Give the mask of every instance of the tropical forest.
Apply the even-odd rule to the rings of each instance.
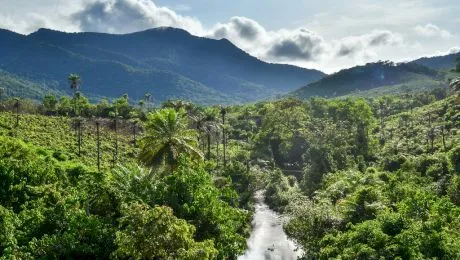
[[[388,31],[378,31],[329,41],[306,29],[269,29],[248,18],[237,17],[209,28],[193,17],[202,3],[172,6],[149,0],[76,1],[73,12],[59,14],[59,23],[53,23],[54,12],[63,11],[61,4],[46,0],[40,5],[28,3],[35,11],[27,16],[35,22],[30,24],[14,13],[3,14],[2,7],[25,9],[13,0],[0,5],[0,38],[0,259],[198,259],[273,260],[326,259],[460,259],[460,48],[429,55],[408,53],[409,60],[392,59],[413,39]],[[411,28],[411,34],[437,46],[429,37],[436,37],[450,43],[457,39],[454,33],[433,24]],[[429,47],[420,40],[411,51]],[[342,22],[352,30],[351,21],[343,18]],[[315,16],[320,22],[328,13]],[[378,52],[391,47],[394,53]],[[421,8],[415,0],[411,8]],[[401,29],[408,20],[400,19]],[[53,29],[35,28],[42,24]]]

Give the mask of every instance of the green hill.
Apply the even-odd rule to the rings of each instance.
[[[1,98],[10,97],[21,97],[25,98],[38,99],[42,98],[45,94],[50,93],[61,95],[65,93],[63,91],[55,90],[52,86],[54,85],[53,82],[48,83],[44,82],[44,84],[39,84],[23,78],[19,76],[0,70],[0,78]]]
[[[369,63],[365,65],[343,70],[301,88],[293,92],[292,95],[304,98],[314,96],[318,96],[331,98],[351,94],[360,93],[364,95],[369,92],[377,92],[381,91],[385,94],[389,94],[387,90],[394,95],[400,92],[422,91],[442,87],[447,87],[444,74],[432,69],[413,63],[407,63],[397,64],[390,62],[378,62],[376,63]]]

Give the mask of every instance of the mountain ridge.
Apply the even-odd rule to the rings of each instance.
[[[69,33],[48,29],[40,29],[28,35],[17,34],[20,44],[14,43],[19,47],[13,48],[10,44],[12,32],[7,33],[0,31],[0,46],[10,48],[11,54],[0,58],[0,69],[22,76],[33,81],[39,81],[43,79],[56,81],[55,89],[68,91],[66,75],[72,72],[80,74],[83,80],[83,91],[91,95],[114,97],[126,93],[138,100],[147,92],[151,92],[159,101],[171,98],[180,98],[204,104],[223,103],[243,103],[289,92],[301,86],[319,79],[327,75],[317,70],[310,70],[290,65],[267,63],[249,55],[226,39],[217,40],[194,36],[182,29],[163,27],[126,34],[112,34],[89,32]],[[122,85],[114,89],[113,85]]]
[[[304,98],[315,96],[328,97],[336,97],[379,88],[400,86],[403,91],[412,91],[433,89],[439,87],[447,87],[447,83],[444,81],[445,77],[443,73],[436,70],[419,64],[414,62],[402,63],[396,63],[388,61],[380,61],[342,70],[336,73],[327,76],[316,82],[311,83],[290,93],[290,95],[298,96]]]

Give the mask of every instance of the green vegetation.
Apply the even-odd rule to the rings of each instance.
[[[18,97],[29,98],[39,100],[46,94],[51,93],[62,95],[63,92],[54,89],[54,83],[50,82],[39,84],[13,74],[0,70],[0,88],[1,86],[0,95],[0,100],[4,99],[8,97]]]
[[[284,228],[287,234],[301,246],[306,258],[376,259],[383,258],[419,259],[430,258],[456,259],[460,257],[460,110],[459,79],[451,81],[451,88],[364,98],[353,96],[334,99],[314,98],[304,101],[291,98],[240,106],[222,107],[202,107],[183,101],[170,101],[163,103],[161,108],[153,108],[150,93],[136,106],[130,105],[128,94],[110,102],[103,100],[94,104],[76,90],[74,97],[46,95],[40,104],[25,99],[4,99],[0,105],[0,237],[0,254],[2,258],[33,259],[38,258],[233,259],[244,253],[250,230],[253,194],[256,190],[265,189],[266,202],[274,209],[289,216]]]
[[[253,185],[256,172],[247,171],[244,160],[236,157],[242,150],[237,146],[229,145],[231,152],[227,168],[223,168],[222,159],[211,151],[207,161],[200,160],[202,153],[197,146],[211,145],[219,150],[223,145],[213,135],[199,143],[197,137],[210,134],[192,129],[193,118],[204,118],[205,109],[183,102],[166,102],[164,108],[155,112],[129,105],[127,96],[123,96],[111,103],[104,101],[98,104],[89,104],[86,98],[80,94],[73,99],[65,96],[59,100],[48,94],[41,105],[28,100],[8,99],[1,103],[6,112],[0,112],[0,235],[0,256],[5,259],[14,257],[23,259],[46,258],[128,258],[143,259],[147,258],[184,259],[232,259],[244,252],[250,229],[252,194],[257,187]],[[75,113],[81,116],[71,118]],[[211,118],[206,118],[209,125]]]
[[[459,233],[460,227],[460,205],[458,201],[458,154],[460,149],[459,124],[459,101],[455,94],[438,100],[435,95],[428,92],[421,94],[409,94],[364,100],[360,99],[328,100],[316,99],[299,103],[284,101],[271,104],[273,113],[267,113],[262,120],[270,124],[268,145],[276,141],[276,146],[271,145],[276,165],[282,169],[294,165],[304,173],[293,178],[279,173],[271,177],[267,188],[268,202],[276,209],[291,216],[285,227],[287,234],[301,245],[308,258],[375,259],[382,258],[440,258],[455,259],[460,257]],[[287,114],[294,115],[298,110],[302,116],[292,116],[289,123],[284,119]],[[289,161],[295,151],[301,151],[302,156],[298,155],[296,161]],[[295,147],[300,144],[304,144],[302,150]],[[293,172],[287,169],[286,174]]]
[[[395,63],[386,61],[386,62],[369,63],[365,65],[343,70],[328,76],[316,82],[312,83],[293,92],[292,96],[307,98],[317,96],[330,98],[348,95],[355,96],[373,97],[378,96],[400,94],[412,92],[420,92],[432,90],[438,88],[447,88],[445,81],[445,76],[446,72],[439,71],[420,65],[416,62],[396,64]]]

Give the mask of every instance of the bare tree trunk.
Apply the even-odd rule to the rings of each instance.
[[[137,122],[134,122],[133,125],[133,144],[135,148],[137,144],[137,139],[136,134],[137,134],[136,132]]]
[[[96,132],[97,138],[96,142],[97,146],[97,164],[98,170],[100,173],[101,169],[101,162],[100,145],[100,122],[98,121],[96,121]]]
[[[445,126],[442,126],[441,129],[442,139],[442,143],[444,151],[447,151],[446,146],[445,137],[446,135],[445,130]]]
[[[216,156],[217,160],[216,161],[218,166],[219,164],[219,146],[220,142],[219,138],[219,134],[220,133],[216,132]]]
[[[19,125],[19,121],[20,115],[19,117],[20,109],[20,102],[18,98],[15,102],[14,106],[15,108],[16,117],[16,121],[15,126],[18,127]]]
[[[207,132],[207,159],[210,160],[211,158],[211,136],[209,132]]]
[[[83,140],[83,122],[81,118],[78,118],[78,138],[77,136],[78,140],[77,139],[78,143],[78,156],[81,156],[81,148]]]
[[[114,146],[113,161],[113,168],[114,168],[118,160],[118,141],[117,124],[117,118],[115,118],[114,120],[114,124],[115,140]]]
[[[222,133],[223,151],[223,163],[224,167],[225,167],[227,163],[226,152],[227,145],[226,140],[227,142],[226,137],[225,120],[225,113],[226,112],[222,113],[222,121],[223,125],[222,129]]]

